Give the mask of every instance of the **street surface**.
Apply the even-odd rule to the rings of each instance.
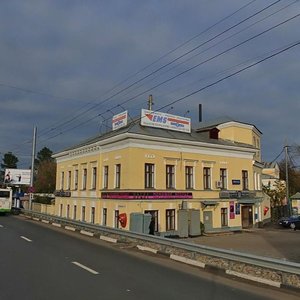
[[[45,300],[49,299],[53,300],[68,299],[76,300],[97,299],[203,299],[252,299],[298,299],[295,292],[287,291],[224,277],[175,262],[163,257],[141,253],[133,249],[128,249],[119,245],[111,246],[102,241],[84,236],[20,217],[8,216],[0,216],[0,264],[1,268],[0,277],[0,300]]]

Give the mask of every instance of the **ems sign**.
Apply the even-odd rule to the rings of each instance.
[[[127,125],[128,113],[128,111],[125,111],[117,115],[114,115],[112,119],[112,130],[116,130]]]
[[[172,115],[166,113],[158,112],[142,109],[141,116],[141,125],[145,126],[161,128],[171,130],[184,132],[189,133],[191,132],[191,120],[188,118]]]

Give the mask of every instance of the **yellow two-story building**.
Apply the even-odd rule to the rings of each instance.
[[[57,163],[57,172],[55,212],[59,216],[112,227],[130,229],[133,214],[151,214],[155,221],[155,234],[166,235],[176,235],[180,225],[179,215],[182,210],[197,212],[206,232],[231,231],[255,226],[271,218],[266,208],[270,206],[267,199],[264,199],[261,190],[261,175],[263,166],[261,162],[261,133],[254,125],[238,122],[228,119],[202,125],[200,128],[188,132],[178,131],[166,127],[159,128],[150,126],[138,119],[120,128],[88,140],[54,155]]]

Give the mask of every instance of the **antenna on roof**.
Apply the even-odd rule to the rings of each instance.
[[[152,111],[152,105],[154,105],[153,101],[153,97],[151,93],[148,98],[148,110]]]

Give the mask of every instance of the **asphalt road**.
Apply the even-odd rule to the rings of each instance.
[[[222,277],[160,257],[142,254],[131,249],[119,249],[107,245],[102,241],[88,238],[75,233],[67,233],[63,230],[18,217],[8,216],[0,216],[0,300],[13,300],[18,299],[27,300],[94,299],[199,299],[250,299],[297,299],[295,293],[278,290]]]

